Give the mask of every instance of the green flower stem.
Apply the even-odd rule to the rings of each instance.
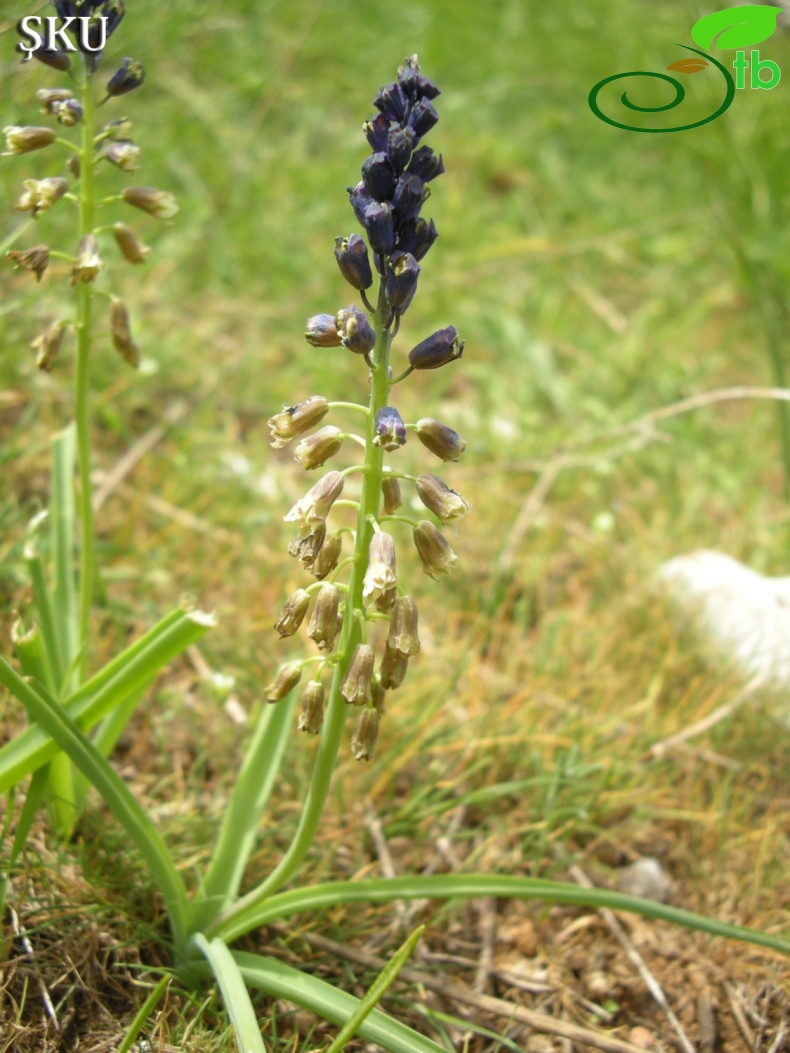
[[[79,510],[81,535],[79,636],[81,652],[80,659],[80,681],[87,677],[90,621],[95,571],[95,545],[90,463],[89,365],[92,336],[92,295],[89,283],[77,282],[77,348],[74,413],[77,432],[77,450],[80,491],[79,496]],[[81,87],[81,101],[83,109],[80,161],[80,239],[94,231],[94,170],[93,166],[95,113],[93,83],[85,62]]]
[[[338,401],[330,401],[327,406],[331,409],[350,409],[355,410],[369,416],[369,407],[357,403]]]
[[[373,365],[370,402],[366,432],[367,441],[357,524],[356,542],[338,659],[334,669],[325,718],[310,785],[298,827],[290,847],[279,864],[263,882],[220,915],[205,932],[210,936],[221,934],[239,916],[253,910],[289,880],[298,869],[313,843],[328,795],[347,715],[348,707],[341,694],[341,687],[356,646],[363,637],[355,611],[363,609],[363,582],[368,563],[369,546],[373,531],[369,517],[377,518],[383,475],[383,449],[374,444],[376,412],[388,404],[390,384],[388,375],[391,334],[384,326],[390,312],[381,281],[373,323],[378,339],[372,355]]]

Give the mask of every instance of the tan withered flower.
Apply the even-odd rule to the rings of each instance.
[[[343,442],[343,435],[337,427],[327,426],[307,437],[302,439],[295,449],[294,458],[305,470],[311,470],[322,465],[339,451]]]
[[[57,136],[54,130],[48,127],[40,126],[7,126],[2,130],[6,140],[6,155],[27,153],[43,148],[54,142]]]
[[[23,181],[23,190],[14,205],[16,211],[30,211],[35,219],[51,208],[68,190],[68,183],[66,179],[61,177],[52,177],[40,180],[31,179]]]
[[[457,557],[444,536],[433,523],[423,520],[418,523],[413,532],[414,540],[425,573],[436,580],[449,574],[457,562]]]
[[[315,642],[319,649],[329,651],[333,648],[337,633],[338,625],[338,614],[340,599],[340,591],[337,586],[331,583],[324,583],[318,591],[310,620],[308,624],[307,635]]]
[[[119,299],[114,299],[111,304],[110,311],[110,328],[113,345],[115,349],[127,364],[137,369],[140,363],[140,352],[131,335],[129,315],[124,303]]]
[[[36,366],[43,371],[48,372],[52,369],[59,353],[65,332],[65,323],[56,322],[31,342],[31,348],[36,351]]]
[[[341,689],[341,693],[346,702],[360,707],[371,700],[371,687],[375,658],[372,647],[367,644],[358,644],[350,661]]]
[[[282,448],[294,439],[305,434],[321,421],[328,411],[329,403],[324,397],[315,395],[291,407],[284,407],[282,411],[268,419],[268,424],[271,434],[271,446],[276,449]]]
[[[87,234],[80,241],[72,273],[72,284],[79,282],[87,283],[93,281],[102,270],[104,265],[99,253],[98,242],[93,234]]]
[[[11,250],[6,253],[6,257],[14,262],[17,268],[30,271],[35,273],[37,282],[40,282],[49,264],[49,248],[45,245],[38,245],[26,250]]]
[[[276,702],[286,697],[298,684],[302,675],[302,663],[295,661],[281,666],[275,677],[264,690],[264,697],[270,702]]]
[[[277,631],[281,639],[295,634],[302,623],[309,607],[310,601],[310,596],[305,590],[299,589],[287,600],[274,627]]]
[[[416,483],[417,492],[423,504],[431,511],[435,513],[442,522],[453,522],[465,516],[470,510],[470,505],[460,494],[449,488],[437,475],[423,474],[418,477]]]
[[[150,248],[142,242],[132,229],[125,224],[118,222],[113,225],[113,235],[125,259],[132,264],[142,264],[150,253]]]
[[[387,641],[387,648],[397,656],[407,658],[415,656],[419,652],[421,647],[418,633],[418,612],[416,603],[411,596],[401,596],[395,600],[390,619],[390,626]]]
[[[390,534],[378,530],[373,536],[370,543],[368,565],[363,584],[363,599],[366,604],[370,604],[395,588],[396,581],[396,561],[394,541]]]
[[[351,751],[356,760],[364,760],[368,761],[372,758],[377,740],[380,718],[378,709],[367,705],[360,713],[357,719],[352,736],[351,745]]]
[[[124,188],[121,194],[122,199],[129,204],[148,213],[156,218],[163,219],[170,218],[178,212],[178,204],[173,194],[153,187],[132,186]]]
[[[322,727],[324,715],[324,688],[320,681],[309,681],[305,688],[302,697],[302,707],[298,722],[298,730],[305,731],[310,734],[318,734]]]

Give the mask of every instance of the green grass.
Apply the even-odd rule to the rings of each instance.
[[[439,587],[423,577],[405,543],[398,564],[418,595],[424,648],[384,719],[376,761],[367,769],[343,758],[327,827],[307,867],[317,881],[377,867],[362,804],[372,800],[402,871],[423,867],[456,809],[463,809],[453,848],[468,865],[555,874],[573,857],[604,879],[610,862],[658,847],[690,907],[758,927],[786,925],[788,737],[777,716],[783,702],[765,692],[685,754],[650,762],[651,745],[711,712],[739,689],[734,675],[705,665],[691,636],[679,633],[651,586],[655,567],[670,556],[700,547],[718,547],[766,573],[784,574],[790,535],[775,407],[767,402],[726,402],[664,424],[666,441],[562,471],[514,550],[510,532],[537,478],[532,461],[693,393],[738,384],[771,384],[765,321],[787,331],[787,83],[770,92],[742,91],[723,118],[691,133],[657,136],[620,132],[593,118],[585,100],[594,82],[623,69],[664,69],[706,7],[658,2],[650,5],[420,2],[214,3],[182,7],[130,0],[117,51],[143,59],[148,82],[111,108],[132,118],[144,163],[135,181],[175,191],[182,211],[166,225],[113,206],[155,249],[144,268],[112,266],[113,287],[127,302],[147,367],[133,376],[102,342],[94,376],[97,465],[106,471],[179,400],[187,412],[108,500],[97,520],[106,594],[96,618],[102,658],[188,591],[222,618],[201,651],[211,667],[236,676],[236,695],[252,711],[277,662],[303,645],[278,642],[271,627],[285,596],[301,583],[281,517],[306,487],[289,451],[271,451],[264,422],[273,411],[317,392],[338,400],[364,397],[366,373],[352,356],[303,344],[304,318],[351,302],[332,257],[333,238],[357,228],[345,194],[368,150],[360,129],[375,91],[413,51],[443,91],[432,141],[448,168],[429,204],[441,237],[425,262],[418,293],[394,348],[402,354],[438,326],[453,323],[467,342],[463,362],[404,384],[399,407],[406,420],[433,414],[470,440],[464,460],[441,474],[474,504],[457,538],[461,572]],[[36,289],[30,276],[4,271],[0,309],[0,435],[0,590],[5,628],[29,601],[21,558],[27,520],[47,502],[48,434],[69,418],[72,349],[50,375],[37,374],[27,345],[70,301],[62,263]],[[242,736],[186,660],[161,683],[123,741],[117,761],[155,811],[187,874],[205,858],[242,750]],[[44,849],[16,889],[18,911],[36,921],[24,889],[68,902],[86,880],[114,901],[111,861],[93,851],[111,823],[94,800],[80,851]],[[36,123],[35,88],[59,82],[44,67],[16,63],[12,22],[28,8],[16,1],[0,31],[1,123]],[[275,847],[287,846],[315,744],[295,735],[272,820]],[[46,153],[0,160],[1,235],[19,223],[10,209],[22,179],[58,171]],[[389,923],[390,912],[370,911],[321,921],[338,941],[364,940]],[[189,1049],[230,1050],[228,1024],[212,1003],[188,1036]],[[272,1005],[260,1004],[274,1048],[313,1048]],[[176,997],[153,1038],[177,1043],[194,1012]],[[156,958],[145,912],[112,931]],[[63,239],[66,208],[61,205],[22,244]],[[790,37],[778,33],[760,49],[790,72]],[[406,470],[432,470],[415,442],[400,457]],[[705,747],[738,762],[733,770],[705,760]],[[703,107],[705,90],[688,83],[691,107]],[[9,736],[22,718],[4,701]],[[121,173],[107,172],[105,186],[125,184]],[[257,874],[273,862],[268,841]],[[103,921],[124,915],[116,901]],[[129,997],[117,1014],[131,1020]]]

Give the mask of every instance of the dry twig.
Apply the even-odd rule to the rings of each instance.
[[[607,908],[599,908],[598,913],[623,948],[653,997],[665,1014],[686,1053],[695,1053],[695,1050],[676,1015],[671,1008],[661,987],[634,946],[624,929],[612,911]],[[592,883],[579,866],[573,864],[570,868],[570,874],[577,883],[586,888],[593,888]]]
[[[466,987],[407,967],[400,971],[399,980],[419,985],[438,994],[446,999],[476,1008],[507,1020],[522,1023],[540,1033],[553,1035],[581,1045],[586,1045],[606,1053],[644,1053],[639,1047],[611,1035],[596,1032],[577,1024],[550,1016],[491,996],[478,994]],[[310,932],[302,932],[299,936],[314,948],[378,971],[384,967],[385,961],[378,957]],[[284,926],[272,925],[272,929],[283,935],[290,934]]]

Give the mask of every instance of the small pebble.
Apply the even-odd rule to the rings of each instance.
[[[618,890],[627,894],[660,902],[666,902],[669,898],[671,887],[671,882],[659,861],[652,857],[645,857],[636,862],[619,870],[616,880]]]
[[[643,1026],[634,1026],[629,1033],[629,1039],[632,1044],[642,1049],[648,1050],[655,1047],[656,1043],[656,1036]]]

